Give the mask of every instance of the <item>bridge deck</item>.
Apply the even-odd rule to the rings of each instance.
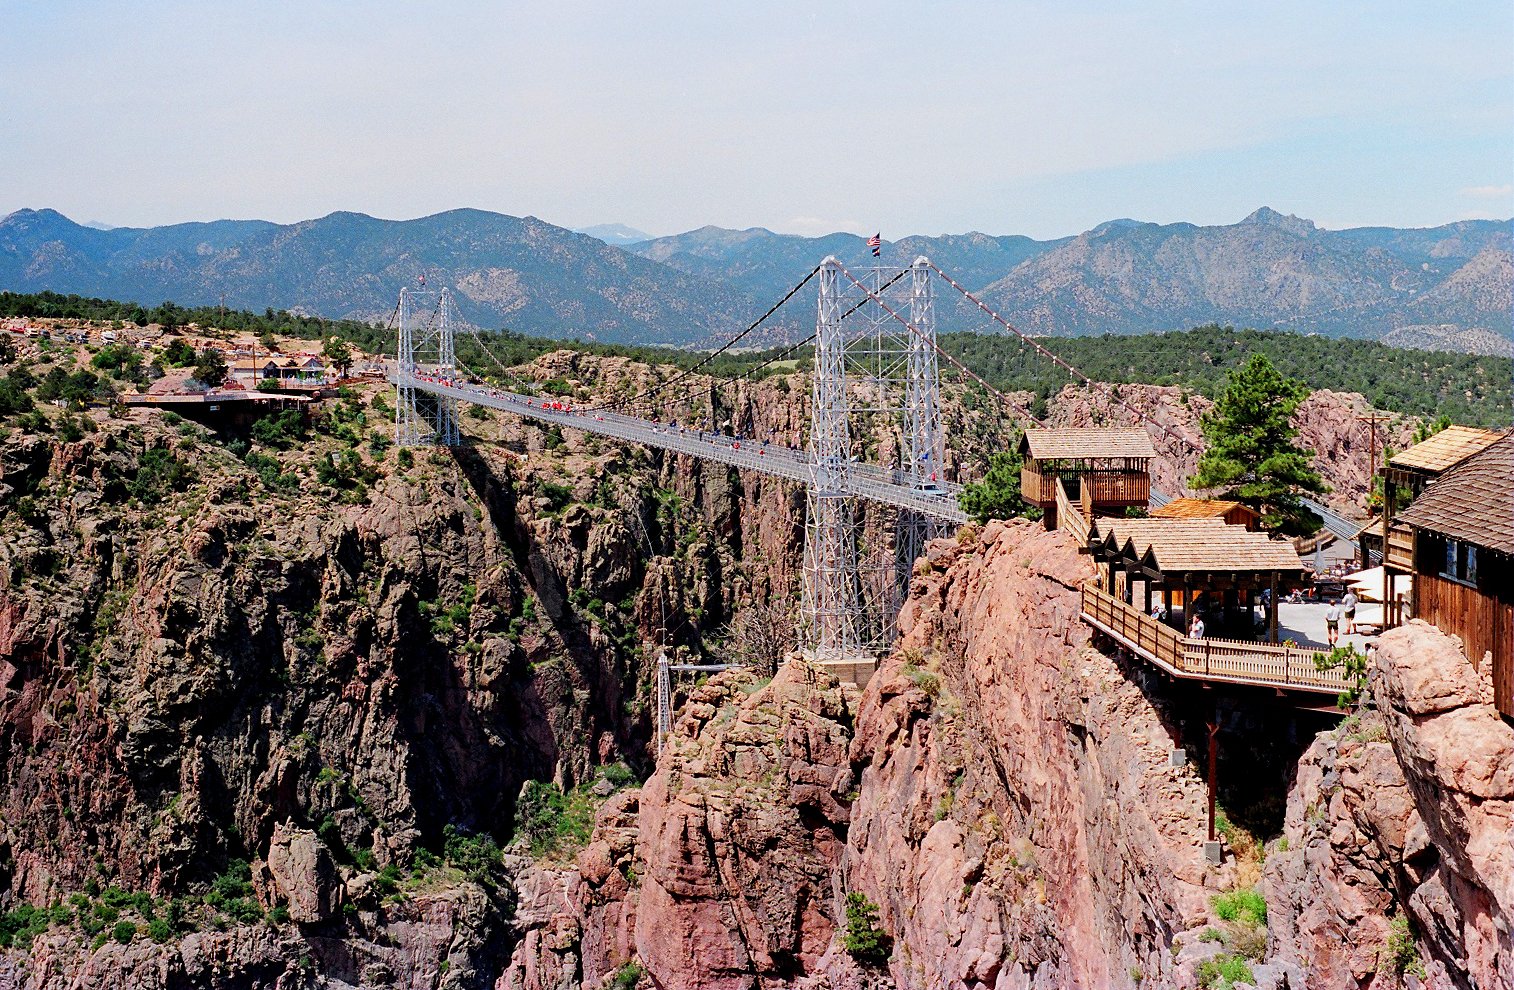
[[[737,441],[729,437],[682,428],[677,429],[635,417],[603,410],[591,412],[542,408],[544,400],[505,391],[418,378],[403,380],[391,374],[388,379],[395,384],[488,407],[520,416],[651,447],[728,464],[735,467],[799,482],[809,482],[812,456],[806,451],[753,441]],[[938,483],[933,490],[922,490],[903,483],[900,471],[855,462],[849,466],[845,493],[962,525],[968,519],[957,503],[958,484]]]

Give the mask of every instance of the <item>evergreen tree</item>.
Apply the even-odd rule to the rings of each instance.
[[[1202,418],[1202,430],[1209,443],[1189,484],[1196,489],[1221,490],[1224,497],[1244,503],[1262,512],[1264,527],[1295,533],[1314,533],[1322,523],[1300,503],[1302,493],[1324,494],[1328,489],[1311,465],[1311,456],[1294,442],[1299,432],[1291,423],[1292,414],[1309,392],[1306,386],[1279,373],[1264,353],[1254,353],[1246,364],[1232,371],[1213,409]]]
[[[1007,452],[992,453],[983,481],[964,485],[958,497],[959,505],[967,515],[980,524],[993,519],[1006,519],[1018,516],[1040,518],[1040,509],[1026,505],[1021,494],[1020,479],[1022,459],[1018,451],[1018,436],[1009,444]]]
[[[202,353],[193,371],[193,377],[208,387],[215,388],[224,383],[227,372],[227,367],[219,351],[212,348],[206,348]]]

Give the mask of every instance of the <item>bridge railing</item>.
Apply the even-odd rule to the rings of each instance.
[[[1082,587],[1082,618],[1174,676],[1192,679],[1282,687],[1335,695],[1351,686],[1340,670],[1318,670],[1315,660],[1327,651],[1285,645],[1213,638],[1190,638],[1089,583]]]

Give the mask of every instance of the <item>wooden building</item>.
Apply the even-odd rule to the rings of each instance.
[[[1505,716],[1514,719],[1514,434],[1505,434],[1463,459],[1428,484],[1410,506],[1391,521],[1384,577],[1390,588],[1395,574],[1413,574],[1410,614],[1461,638],[1467,657],[1485,674],[1490,666],[1496,705]]]
[[[1068,501],[1081,506],[1088,515],[1122,514],[1127,507],[1146,507],[1150,499],[1149,461],[1156,456],[1150,437],[1144,429],[1031,429],[1026,431],[1019,446],[1023,461],[1021,480],[1022,499],[1041,508],[1048,528],[1057,528],[1059,482]]]
[[[1150,614],[1155,601],[1160,600],[1174,624],[1190,625],[1196,606],[1206,613],[1207,636],[1233,634],[1236,639],[1254,639],[1251,616],[1263,589],[1269,592],[1266,626],[1269,640],[1277,642],[1277,604],[1281,595],[1308,584],[1306,568],[1291,543],[1214,519],[1096,519],[1087,547],[1098,564],[1105,592],[1134,605],[1139,584],[1144,613]]]
[[[1389,459],[1381,472],[1386,479],[1396,485],[1408,489],[1415,497],[1430,483],[1457,464],[1486,449],[1505,435],[1500,432],[1456,425],[1452,425]],[[1393,495],[1392,486],[1388,486],[1389,496]],[[1387,514],[1391,516],[1394,509],[1390,507]]]
[[[1150,512],[1150,518],[1173,519],[1207,519],[1218,518],[1229,524],[1241,526],[1254,533],[1260,529],[1261,513],[1243,503],[1235,501],[1183,497],[1174,499]]]

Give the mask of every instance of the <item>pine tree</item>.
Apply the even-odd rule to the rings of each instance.
[[[958,496],[959,505],[969,517],[981,524],[993,519],[1006,519],[1022,515],[1033,519],[1040,518],[1040,509],[1029,506],[1023,501],[1020,484],[1022,459],[1018,451],[1018,438],[1009,445],[1009,452],[992,453],[983,481],[964,485]]]
[[[1223,496],[1244,503],[1262,512],[1264,527],[1305,534],[1317,532],[1321,521],[1304,507],[1300,500],[1302,493],[1324,494],[1328,489],[1312,466],[1310,454],[1295,444],[1298,432],[1290,420],[1296,408],[1309,392],[1304,384],[1280,375],[1265,354],[1255,353],[1245,365],[1231,372],[1226,385],[1213,409],[1202,419],[1202,429],[1208,443],[1189,485],[1198,490],[1223,490]]]

